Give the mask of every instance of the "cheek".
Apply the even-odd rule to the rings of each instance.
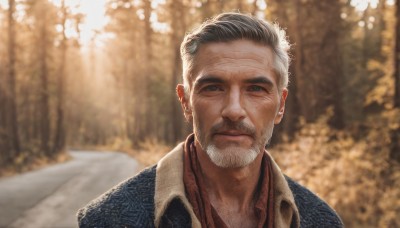
[[[194,99],[191,103],[193,110],[195,110],[198,116],[215,115],[218,111],[219,105],[220,107],[218,100],[203,99],[199,98],[198,99]]]
[[[197,123],[197,125],[201,126],[204,130],[204,128],[208,128],[210,127],[218,121],[220,117],[220,113],[218,107],[218,102],[213,102],[197,101],[193,101],[192,105],[193,111],[192,116],[193,114],[193,118]]]
[[[252,107],[247,111],[248,115],[253,123],[258,129],[262,131],[269,126],[274,124],[275,117],[277,113],[277,105],[274,105],[268,102],[268,104],[262,104],[262,102],[259,102],[255,104],[252,104]]]

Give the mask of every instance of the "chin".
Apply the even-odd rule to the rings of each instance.
[[[237,147],[229,147],[221,149],[218,148],[214,145],[209,145],[206,149],[206,153],[214,164],[219,167],[224,168],[239,168],[247,166],[254,161],[261,150],[254,148],[249,149]]]

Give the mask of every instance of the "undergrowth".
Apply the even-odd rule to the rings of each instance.
[[[45,156],[44,154],[23,152],[20,155],[13,159],[13,161],[8,163],[4,165],[0,168],[0,178],[5,177],[9,177],[18,174],[24,173],[30,171],[36,170],[47,166],[53,164],[65,162],[72,158],[64,151],[56,154],[52,157]]]
[[[284,173],[316,193],[337,211],[347,227],[400,227],[400,164],[390,159],[389,152],[391,141],[390,132],[400,124],[400,110],[392,109],[375,116],[370,116],[362,126],[356,125],[345,130],[335,130],[329,127],[327,123],[332,113],[324,116],[315,123],[301,123],[301,129],[296,135],[294,141],[281,143],[269,151],[280,166]],[[132,150],[129,141],[124,140],[117,140],[114,144],[114,150],[122,150],[133,156],[146,166],[154,164],[172,149],[163,143],[153,139],[149,139],[140,144],[140,149]]]
[[[283,143],[272,149],[271,153],[280,166],[284,173],[306,186],[328,202],[340,215],[347,227],[400,227],[400,164],[390,159],[389,153],[390,143],[390,130],[397,127],[400,122],[400,114],[398,109],[385,112],[381,115],[368,118],[368,126],[363,134],[359,132],[363,137],[355,137],[354,132],[334,130],[327,126],[328,116],[322,118],[315,124],[303,124],[301,131],[297,133],[294,141],[290,143]]]

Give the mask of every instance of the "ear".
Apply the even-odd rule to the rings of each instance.
[[[279,124],[281,121],[283,117],[285,109],[285,102],[288,94],[288,90],[285,88],[284,88],[281,95],[279,109],[274,121],[275,124]]]
[[[185,117],[188,122],[191,122],[192,118],[192,111],[190,106],[189,97],[185,95],[185,91],[184,86],[183,84],[178,84],[176,88],[176,92],[179,100],[181,104],[184,114]]]

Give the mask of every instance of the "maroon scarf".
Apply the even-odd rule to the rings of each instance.
[[[194,145],[194,134],[191,134],[187,139],[185,143],[184,154],[184,171],[183,178],[186,192],[188,199],[192,206],[195,214],[203,227],[212,228],[227,228],[227,226],[211,204],[208,197],[198,160],[196,149]],[[256,216],[258,219],[258,228],[273,228],[274,220],[273,178],[271,164],[268,155],[264,152],[261,170],[265,170],[261,174],[258,187],[259,192],[259,196],[254,208]]]

